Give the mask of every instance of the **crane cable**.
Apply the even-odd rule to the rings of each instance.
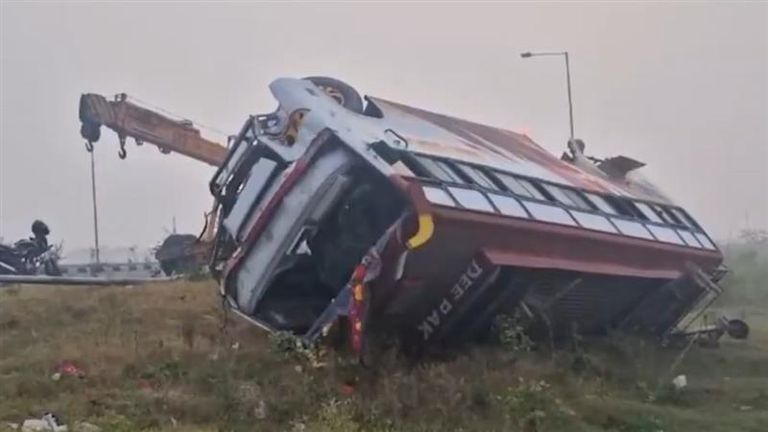
[[[119,97],[123,96],[125,100],[129,100],[134,103],[164,114],[177,120],[189,121],[198,127],[220,135],[227,138],[230,134],[227,133],[218,128],[190,119],[187,117],[179,115],[159,106],[129,95],[124,93],[114,95],[116,100]]]

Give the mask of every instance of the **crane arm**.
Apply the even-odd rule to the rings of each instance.
[[[220,144],[203,138],[198,130],[190,122],[174,120],[149,109],[128,101],[125,94],[118,95],[114,101],[109,101],[103,96],[96,94],[83,94],[80,99],[79,114],[81,124],[81,134],[88,142],[89,147],[100,138],[100,127],[105,126],[116,132],[120,141],[120,157],[125,158],[125,142],[127,137],[133,138],[139,146],[145,142],[155,145],[164,153],[175,152],[214,166],[220,166],[226,157],[227,148]]]

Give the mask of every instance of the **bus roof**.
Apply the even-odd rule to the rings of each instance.
[[[609,175],[585,158],[581,164],[563,160],[553,155],[532,140],[527,135],[458,118],[436,113],[374,97],[367,98],[375,106],[388,126],[407,141],[409,151],[492,167],[507,172],[595,192],[613,194],[646,201],[671,204],[671,200],[655,186],[634,173],[621,177]],[[619,157],[624,161],[632,159]]]

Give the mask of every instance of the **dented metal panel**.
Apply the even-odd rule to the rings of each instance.
[[[327,196],[329,192],[340,193],[333,186],[338,178],[338,174],[343,173],[347,168],[350,162],[348,154],[339,148],[333,153],[308,169],[291,191],[281,198],[281,204],[274,215],[273,219],[275,223],[266,228],[263,234],[251,245],[252,251],[245,258],[236,277],[237,300],[241,310],[251,312],[255,310],[256,304],[263,294],[265,281],[273,276],[274,269],[289,252],[289,245],[293,245],[303,226],[316,222],[312,216],[319,218],[324,215],[314,215],[314,211],[324,199],[334,199]],[[254,286],[262,288],[254,290]]]
[[[418,344],[459,342],[487,330],[494,313],[505,308],[532,310],[561,332],[575,323],[591,333],[614,327],[634,313],[641,326],[655,334],[658,326],[666,329],[695,301],[701,289],[691,289],[682,303],[669,301],[668,283],[686,279],[686,267],[693,264],[707,273],[719,265],[723,257],[696,222],[678,209],[677,219],[664,217],[651,207],[670,201],[650,183],[635,180],[631,171],[643,165],[624,156],[607,160],[602,169],[580,153],[581,143],[571,141],[572,160],[560,160],[524,135],[371,97],[365,113],[345,108],[308,80],[278,79],[270,87],[280,105],[276,112],[250,118],[220,171],[211,182],[211,190],[225,207],[221,254],[214,254],[214,265],[231,305],[269,328],[298,332],[311,341],[324,336],[334,324],[346,322],[354,350],[360,350],[362,337],[369,327],[411,337]],[[647,202],[634,211],[618,211],[616,195]],[[647,302],[666,307],[663,318],[646,313]],[[264,156],[273,161],[263,164],[276,174],[256,173]]]

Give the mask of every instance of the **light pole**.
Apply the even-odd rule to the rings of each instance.
[[[567,51],[561,52],[525,52],[520,54],[523,59],[538,56],[563,56],[565,60],[567,91],[569,109],[570,131],[570,138],[574,139],[574,129],[573,110],[571,86],[569,59],[569,55]]]
[[[90,156],[91,182],[92,201],[93,215],[93,223],[95,247],[95,260],[97,265],[100,264],[100,249],[99,244],[98,221],[97,205],[96,190],[96,186],[95,167],[94,154],[91,146],[89,150]]]

